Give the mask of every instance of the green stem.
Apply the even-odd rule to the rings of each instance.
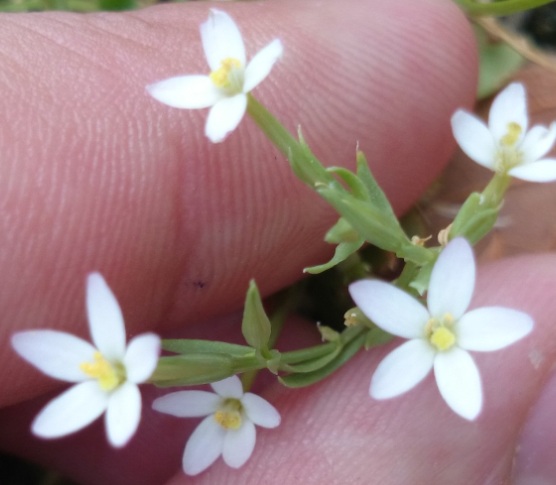
[[[334,178],[310,151],[307,146],[302,144],[292,136],[276,118],[260,103],[249,93],[248,100],[247,112],[271,141],[282,153],[289,161],[296,175],[303,181],[313,187],[319,185],[338,184]]]
[[[504,198],[506,192],[509,186],[511,181],[511,177],[507,174],[496,173],[483,191],[482,194],[485,200],[485,204],[494,207],[499,206],[502,202]]]
[[[509,0],[487,3],[479,3],[473,0],[455,0],[469,15],[476,16],[503,16],[539,7],[550,3],[554,0]]]

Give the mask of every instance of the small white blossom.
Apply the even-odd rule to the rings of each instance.
[[[475,116],[463,110],[456,111],[451,120],[454,136],[463,151],[477,163],[491,170],[502,173],[507,173],[514,177],[533,182],[547,182],[556,180],[556,158],[543,158],[552,148],[556,139],[556,122],[552,123],[549,128],[538,125],[533,127],[528,131],[528,119],[525,88],[521,83],[512,83],[496,96],[492,104],[489,114],[488,126]]]
[[[127,443],[138,427],[141,414],[141,396],[137,385],[147,380],[155,370],[160,352],[160,339],[156,334],[148,333],[134,337],[127,346],[123,316],[116,299],[100,273],[90,273],[87,279],[86,302],[90,331],[94,345],[71,334],[54,330],[32,330],[15,333],[12,337],[12,345],[19,355],[48,376],[76,384],[46,405],[34,420],[31,431],[36,435],[45,438],[55,438],[67,435],[84,428],[106,411],[105,420],[108,440],[113,447],[122,447]]]
[[[191,435],[186,445],[183,457],[183,469],[187,475],[196,475],[207,469],[221,454],[228,467],[237,468],[243,466],[252,454],[256,440],[256,425],[268,428],[276,428],[280,423],[280,415],[276,409],[264,399],[250,392],[244,393],[240,380],[236,375],[211,384],[213,392],[195,390],[172,393],[157,399],[153,402],[153,409],[178,417],[199,417],[206,416]]]
[[[211,107],[205,127],[205,134],[214,143],[223,141],[226,136],[238,126],[245,113],[247,105],[247,94],[267,77],[275,63],[282,54],[283,48],[280,40],[276,39],[261,50],[246,65],[246,57],[244,43],[238,28],[229,15],[216,9],[211,9],[208,19],[200,28],[204,52],[211,71],[209,75],[188,75],[173,77],[146,87],[148,91],[156,100],[175,108],[198,109]]]
[[[426,377],[432,368],[441,395],[451,409],[456,413],[469,420],[475,419],[481,411],[483,398],[480,375],[474,361],[467,351],[494,351],[512,344],[527,335],[533,329],[533,321],[529,315],[516,310],[498,306],[477,308],[466,312],[474,290],[475,280],[475,263],[471,246],[464,238],[456,238],[449,243],[439,256],[431,275],[427,301],[428,308],[411,296],[391,284],[373,280],[361,280],[350,285],[349,290],[353,299],[362,312],[381,328],[392,334],[409,340],[384,357],[371,380],[370,395],[376,399],[385,399],[397,396],[411,389]]]

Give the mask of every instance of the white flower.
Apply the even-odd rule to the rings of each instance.
[[[157,399],[153,402],[153,409],[179,417],[196,417],[207,416],[198,426],[190,437],[186,445],[183,457],[183,469],[187,475],[196,475],[207,469],[221,455],[228,466],[235,468],[243,466],[252,454],[256,440],[256,425],[268,428],[276,428],[280,423],[280,414],[272,405],[258,395],[243,392],[241,381],[236,375],[211,384],[215,393],[195,390],[172,393]]]
[[[172,107],[190,109],[211,108],[205,127],[205,134],[214,143],[220,142],[238,126],[246,110],[247,104],[247,94],[266,78],[275,63],[282,54],[284,48],[277,38],[257,53],[247,65],[244,43],[238,28],[229,15],[216,9],[211,9],[208,19],[200,28],[203,47],[211,72],[208,76],[204,75],[188,75],[173,77],[146,87],[148,92],[157,100]]]
[[[88,274],[86,301],[90,331],[94,345],[71,334],[53,330],[34,330],[19,332],[12,336],[12,345],[21,356],[45,374],[57,379],[77,383],[45,406],[32,423],[32,433],[44,438],[55,438],[67,435],[85,427],[106,411],[105,421],[108,440],[113,447],[123,447],[137,430],[141,413],[141,397],[137,384],[144,382],[150,377],[156,367],[160,350],[160,339],[156,334],[149,333],[133,337],[126,349],[126,338],[123,318],[119,305],[100,273]]]
[[[533,127],[528,131],[528,119],[525,88],[521,83],[512,83],[496,96],[492,104],[489,115],[488,126],[473,115],[463,110],[456,111],[451,120],[454,136],[461,148],[468,156],[479,164],[496,172],[507,173],[514,177],[533,182],[547,182],[556,180],[556,159],[542,158],[551,150],[556,138],[556,122],[552,123],[549,128],[538,125]]]
[[[475,281],[475,263],[471,247],[464,238],[456,238],[449,243],[440,255],[432,271],[427,301],[428,309],[408,294],[390,284],[372,280],[361,280],[350,285],[349,292],[360,310],[377,325],[392,334],[409,340],[384,357],[373,375],[369,394],[376,399],[385,399],[397,396],[411,389],[427,376],[432,368],[441,395],[452,410],[466,419],[474,420],[482,409],[482,390],[479,372],[468,351],[493,351],[506,347],[527,335],[533,329],[533,321],[529,315],[519,311],[502,307],[483,307],[466,312],[473,293]]]

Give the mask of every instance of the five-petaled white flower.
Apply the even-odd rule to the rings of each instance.
[[[381,361],[372,378],[369,394],[376,399],[385,399],[397,396],[411,389],[427,376],[432,368],[441,395],[452,410],[469,421],[475,419],[482,409],[482,390],[479,372],[468,351],[493,351],[506,347],[527,335],[533,329],[533,321],[530,316],[517,310],[501,307],[483,307],[466,312],[473,293],[475,281],[475,264],[471,246],[464,238],[456,238],[449,243],[439,256],[431,275],[426,307],[414,298],[391,284],[373,280],[361,280],[350,285],[349,291],[357,306],[378,326],[392,334],[409,340],[394,350]]]
[[[106,411],[105,421],[108,440],[113,447],[122,447],[127,443],[138,427],[141,413],[141,396],[137,385],[147,380],[155,370],[160,352],[160,339],[156,334],[149,333],[133,337],[126,349],[126,338],[123,317],[116,299],[100,273],[90,273],[87,279],[86,303],[91,336],[94,345],[71,334],[54,330],[33,330],[18,332],[12,336],[12,346],[22,357],[44,373],[54,378],[77,383],[45,406],[32,423],[32,433],[44,438],[57,438],[84,428]]]
[[[257,53],[247,65],[244,43],[238,28],[229,15],[216,9],[212,9],[206,22],[202,24],[200,30],[204,52],[211,71],[210,75],[189,75],[173,77],[146,87],[148,92],[157,100],[172,107],[190,109],[198,109],[211,107],[205,127],[205,134],[214,143],[220,142],[237,127],[244,115],[247,105],[247,94],[266,78],[283,51],[282,43],[277,38]]]
[[[235,468],[242,467],[252,454],[256,440],[256,425],[268,428],[276,428],[280,423],[280,414],[272,405],[259,396],[249,392],[244,393],[240,379],[235,376],[210,384],[215,393],[197,390],[183,391],[172,393],[156,399],[153,403],[153,408],[158,411],[180,417],[196,417],[207,416],[198,426],[190,437],[186,445],[183,457],[183,469],[187,475],[196,475],[202,472],[215,462],[221,454],[227,466]]]
[[[473,115],[463,110],[456,111],[451,120],[454,136],[461,148],[469,157],[482,166],[500,173],[507,173],[514,177],[533,182],[547,182],[556,180],[556,158],[543,158],[552,148],[556,139],[556,121],[548,128],[538,125],[533,127],[528,131],[528,119],[525,88],[521,83],[512,83],[496,96],[490,108],[488,126]]]

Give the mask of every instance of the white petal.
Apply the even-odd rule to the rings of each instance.
[[[208,76],[196,75],[184,75],[170,78],[147,86],[148,93],[159,101],[167,105],[175,108],[194,109],[206,108],[214,105],[218,100],[222,98],[222,93],[217,88]]]
[[[480,412],[482,407],[482,392],[480,376],[477,368],[471,356],[465,350],[455,347],[449,351],[438,353],[434,362],[434,372],[439,390],[444,400],[453,411],[464,418],[470,420],[474,420]]]
[[[211,109],[208,116],[205,127],[205,134],[213,143],[217,143],[223,141],[227,135],[237,127],[245,113],[247,105],[247,96],[241,93],[232,97],[226,97],[217,102]]]
[[[376,399],[386,399],[397,396],[411,389],[424,379],[432,368],[435,352],[429,343],[422,339],[413,339],[401,345],[387,355],[379,364],[372,378],[370,388],[370,396]]]
[[[524,180],[532,182],[551,182],[556,180],[556,159],[545,159],[532,163],[518,166],[513,168],[508,172],[511,176]]]
[[[124,359],[124,365],[126,369],[127,378],[130,382],[137,383],[141,383],[147,380],[153,373],[157,365],[160,352],[160,337],[153,333],[146,333],[133,338],[129,343]]]
[[[535,126],[527,133],[520,147],[523,153],[524,160],[524,164],[535,162],[546,155],[552,148],[556,139],[556,124],[552,123],[549,129],[543,126]]]
[[[256,441],[256,432],[255,425],[249,421],[245,421],[239,429],[235,430],[229,430],[224,439],[224,443],[222,453],[225,463],[232,468],[239,468],[245,464],[253,452]]]
[[[494,351],[510,345],[521,339],[531,332],[533,325],[533,319],[526,313],[509,308],[499,307],[484,307],[467,312],[459,321],[457,325],[457,344],[464,349],[474,351]]]
[[[491,170],[494,169],[497,146],[492,134],[484,123],[473,115],[462,110],[457,110],[451,119],[453,134],[458,144],[465,154],[470,158],[481,165]]]
[[[281,418],[279,413],[274,406],[273,406],[267,401],[258,395],[247,392],[241,400],[247,418],[255,424],[267,428],[275,428],[280,424]]]
[[[106,410],[108,402],[108,395],[99,388],[97,381],[87,381],[73,386],[69,389],[48,403],[37,416],[32,425],[32,430],[35,435],[45,438],[55,438],[67,435],[86,427],[100,416]]]
[[[246,61],[245,48],[241,34],[237,26],[230,16],[224,12],[216,9],[211,9],[208,20],[200,26],[200,30],[203,47],[207,61],[212,71],[217,70],[221,65],[221,61],[227,58],[233,58],[239,60],[244,67]]]
[[[125,353],[125,329],[123,317],[120,307],[115,297],[100,273],[92,273],[88,275],[87,282],[86,303],[90,329],[93,342],[97,348],[107,360],[122,360]]]
[[[241,381],[236,375],[234,375],[227,378],[210,384],[214,391],[220,396],[224,398],[230,398],[241,399],[243,395],[243,389]]]
[[[498,141],[507,134],[508,124],[512,122],[517,123],[522,129],[522,136],[525,135],[528,125],[528,120],[526,98],[525,87],[520,83],[512,83],[497,95],[491,106],[489,114],[489,127],[495,138]]]
[[[206,416],[217,411],[222,400],[220,396],[211,392],[194,390],[182,391],[168,394],[154,400],[152,407],[157,411],[172,415],[178,417],[197,417]]]
[[[184,472],[189,475],[197,475],[213,464],[222,452],[223,445],[226,432],[222,427],[218,425],[212,415],[204,419],[194,431],[187,442],[184,453],[182,462]]]
[[[430,316],[425,307],[413,297],[390,284],[375,280],[360,280],[349,285],[349,291],[353,300],[363,313],[377,325],[388,332],[404,338],[417,338],[423,336],[425,325]]]
[[[441,317],[448,312],[456,319],[463,315],[471,300],[475,283],[475,263],[472,249],[469,243],[463,237],[452,239],[440,254],[431,274],[427,299],[429,311],[433,317]]]
[[[89,343],[73,335],[63,332],[51,330],[31,330],[15,333],[12,337],[12,345],[19,355],[44,373],[54,378],[72,382],[80,382],[89,379],[80,368],[80,364],[92,361],[96,349]]]
[[[106,416],[106,429],[109,443],[115,447],[123,447],[131,438],[136,431],[138,427],[141,415],[141,396],[137,385],[129,382],[125,382],[110,395]]]
[[[283,47],[281,41],[276,39],[269,44],[257,53],[251,60],[245,70],[244,85],[243,91],[246,93],[253,89],[267,77],[275,63],[281,56],[283,52]]]

